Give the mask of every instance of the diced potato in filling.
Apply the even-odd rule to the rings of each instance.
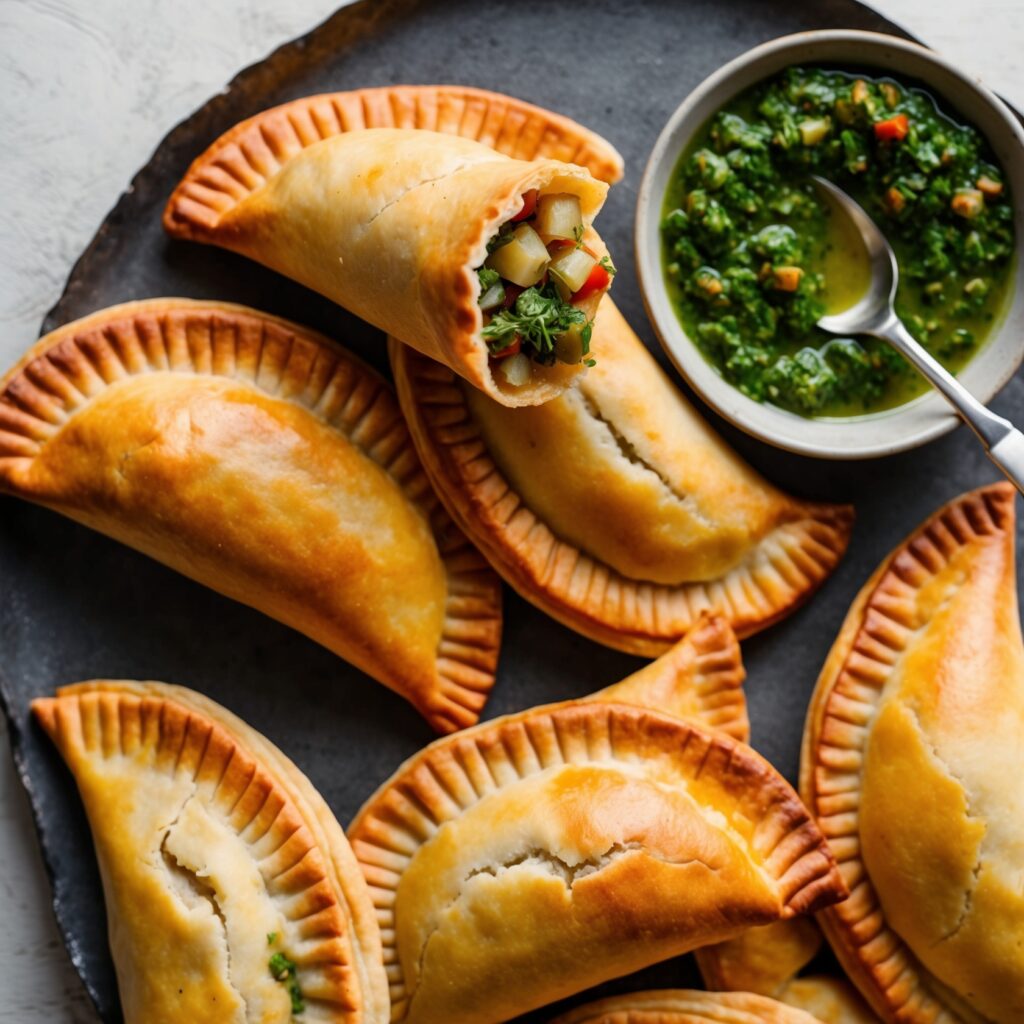
[[[502,371],[507,380],[511,385],[519,387],[527,383],[531,375],[530,360],[519,352],[502,361],[501,366]]]
[[[585,284],[598,260],[583,248],[566,247],[551,260],[547,270],[556,280],[556,284],[563,286],[559,291],[563,298],[568,298]]]
[[[607,257],[601,260],[582,243],[585,229],[579,197],[564,193],[541,195],[534,189],[524,194],[522,207],[489,242],[485,264],[477,270],[480,287],[478,302],[484,317],[483,335],[492,361],[509,385],[517,388],[529,382],[535,362],[543,365],[588,363],[592,323],[587,314],[593,296],[606,290],[615,271]]]
[[[538,234],[529,224],[523,223],[514,230],[509,241],[492,252],[486,261],[486,265],[495,270],[506,280],[525,288],[536,284],[542,277],[549,261],[549,256],[546,246]]]
[[[558,239],[575,240],[582,234],[583,224],[580,202],[577,196],[565,194],[556,194],[542,196],[538,203],[536,225],[536,229],[546,240]]]

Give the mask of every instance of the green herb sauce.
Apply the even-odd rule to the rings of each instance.
[[[687,334],[723,377],[747,395],[808,416],[852,416],[896,406],[918,396],[927,385],[892,348],[871,338],[834,338],[814,326],[820,316],[851,307],[866,289],[869,273],[866,254],[854,227],[807,179],[817,173],[849,192],[879,225],[895,251],[901,271],[896,309],[913,335],[952,372],[959,372],[978,350],[1001,313],[1007,296],[1014,250],[1013,206],[1003,175],[980,132],[942,112],[927,92],[898,82],[838,71],[793,67],[743,93],[713,117],[678,163],[666,194],[662,231],[664,266],[670,293]]]

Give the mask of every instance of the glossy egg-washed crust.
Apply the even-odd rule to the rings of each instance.
[[[35,700],[31,708],[74,774],[90,821],[105,891],[110,939],[127,1024],[287,1024],[293,1019],[290,996],[269,971],[270,955],[281,951],[294,962],[305,1005],[302,1021],[342,1024],[383,1024],[388,1018],[388,995],[381,960],[379,932],[363,878],[339,823],[307,778],[269,741],[223,708],[191,690],[159,683],[96,681],[62,688],[56,697]]]
[[[817,1019],[802,1011],[754,993],[716,993],[682,990],[654,990],[627,994],[603,999],[574,1009],[553,1020],[551,1024],[821,1024]]]
[[[725,616],[740,637],[755,633],[790,613],[826,579],[845,551],[853,524],[852,507],[798,501],[779,491],[748,466],[717,436],[668,379],[609,298],[604,299],[593,331],[597,363],[572,392],[539,408],[510,410],[468,391],[450,370],[393,341],[389,349],[399,399],[424,466],[447,509],[506,580],[528,600],[569,627],[603,644],[654,657],[678,639],[709,609]]]
[[[179,299],[157,299],[110,308],[47,334],[0,383],[0,489],[58,510],[302,631],[409,699],[440,732],[475,723],[494,680],[501,630],[500,583],[443,510],[421,468],[393,393],[380,377],[343,348],[314,332],[244,307]]]
[[[163,222],[170,235],[218,245],[240,252],[306,284],[435,359],[440,360],[506,405],[534,404],[555,397],[584,367],[535,364],[530,383],[514,389],[492,373],[478,305],[479,285],[474,268],[484,262],[487,241],[522,205],[522,194],[532,189],[579,194],[590,246],[601,256],[607,252],[589,223],[604,201],[607,183],[622,177],[622,158],[605,140],[567,119],[499,94],[456,86],[397,86],[307,97],[264,112],[232,128],[196,159],[168,201]],[[583,305],[590,316],[602,294],[597,292]]]
[[[392,999],[392,1020],[421,1024],[481,1024],[502,1020],[635,969],[737,933],[745,927],[818,909],[846,895],[830,853],[799,799],[782,777],[752,750],[723,733],[626,700],[662,704],[667,690],[659,673],[671,673],[682,690],[695,687],[720,697],[701,702],[714,716],[742,681],[732,632],[721,621],[701,623],[695,656],[681,663],[666,655],[659,668],[585,699],[509,715],[432,745],[406,763],[361,809],[348,833],[377,908]],[[743,729],[746,721],[733,714],[731,729]]]
[[[823,669],[809,711],[802,758],[801,791],[835,853],[852,894],[849,900],[819,916],[824,931],[846,969],[880,1017],[901,1024],[952,1024],[987,1021],[1005,1024],[1024,1019],[1024,896],[1019,885],[1024,842],[1021,737],[1024,732],[1024,666],[1014,568],[1014,489],[1001,483],[964,495],[937,512],[882,564],[855,601]]]

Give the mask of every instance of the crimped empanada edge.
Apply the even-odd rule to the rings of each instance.
[[[241,838],[264,814],[271,801],[257,793],[268,784],[279,791],[280,810],[246,842],[260,844],[262,859],[289,848],[293,864],[274,881],[282,891],[282,914],[305,942],[319,933],[321,945],[305,949],[298,962],[322,970],[352,971],[359,982],[358,999],[350,991],[337,994],[338,1020],[354,1010],[369,1024],[385,1024],[389,1012],[386,979],[381,968],[380,938],[372,905],[360,870],[339,823],[310,782],[288,758],[266,738],[218,704],[187,688],[162,683],[127,680],[94,680],[61,687],[55,696],[33,700],[32,713],[60,749],[65,745],[87,757],[92,749],[86,736],[65,735],[61,722],[68,713],[84,727],[87,714],[95,716],[101,733],[100,744],[118,748],[98,752],[102,759],[151,745],[158,757],[169,736],[173,742],[157,771],[193,771],[196,783],[211,805],[220,803],[224,819]],[[126,724],[137,715],[140,725],[147,716],[157,729],[142,737],[138,748],[125,749]],[[334,907],[342,921],[333,922],[321,898],[302,900],[297,894],[317,890],[326,880],[335,894]],[[308,831],[309,845],[297,845],[293,821],[285,821],[289,807]],[[341,938],[352,959],[336,960],[332,943]],[[277,831],[276,844],[269,851],[266,836]],[[288,908],[304,907],[303,916],[293,918]],[[246,799],[254,786],[258,789],[255,800]],[[233,819],[250,814],[244,825]],[[309,855],[318,850],[321,864]],[[271,900],[279,898],[268,888]]]
[[[623,176],[623,161],[619,153],[604,138],[567,118],[514,98],[482,89],[455,85],[396,85],[308,96],[263,111],[229,129],[195,159],[166,204],[163,221],[166,231],[176,237],[202,240],[224,213],[269,180],[296,153],[323,140],[348,131],[380,127],[424,129],[474,139],[514,158],[529,160],[545,157],[583,166],[596,178],[611,185]]]
[[[907,1020],[954,1024],[961,1020],[959,1009],[944,1002],[955,997],[923,967],[903,941],[888,925],[859,851],[859,817],[848,793],[819,794],[819,773],[835,771],[858,779],[867,730],[856,723],[870,720],[874,709],[870,692],[880,697],[884,677],[868,681],[864,675],[874,663],[884,673],[885,665],[861,652],[856,673],[862,684],[840,696],[834,691],[866,626],[868,606],[878,618],[868,640],[883,647],[892,644],[884,628],[882,611],[870,602],[901,556],[912,556],[929,576],[936,571],[914,550],[915,543],[925,540],[935,549],[934,527],[941,526],[961,547],[960,531],[975,536],[1013,531],[1016,490],[1007,482],[998,482],[954,498],[908,535],[886,558],[856,596],[819,677],[809,705],[802,742],[799,792],[808,808],[822,826],[852,893],[842,906],[825,908],[817,919],[839,961],[876,1014],[887,1020],[908,1013]],[[825,742],[822,733],[832,705],[833,737],[843,735],[848,742],[841,748]],[[835,805],[835,814],[819,814],[819,795]]]
[[[536,708],[490,721],[436,741],[405,762],[365,803],[349,826],[348,835],[371,892],[381,929],[395,1020],[400,1020],[412,993],[407,990],[398,953],[394,906],[402,875],[418,849],[442,825],[506,783],[494,781],[525,779],[549,767],[621,756],[624,732],[631,728],[665,735],[664,750],[678,760],[681,779],[685,770],[706,775],[720,772],[721,787],[748,810],[747,818],[759,822],[754,842],[768,876],[777,884],[783,919],[816,910],[846,896],[846,889],[825,842],[800,799],[769,763],[746,745],[704,726],[633,705],[582,700]],[[467,764],[486,764],[489,781],[481,793]],[[460,796],[474,795],[465,805]]]
[[[557,536],[533,512],[507,482],[487,450],[486,443],[452,371],[389,338],[389,353],[399,399],[422,464],[452,518],[484,553],[493,567],[517,592],[564,625],[603,644],[633,654],[656,657],[695,624],[702,612],[723,613],[741,639],[767,628],[799,607],[823,584],[845,551],[854,519],[851,506],[797,504],[804,517],[779,525],[754,549],[762,554],[777,547],[777,559],[759,558],[753,568],[745,562],[719,580],[671,586],[632,580]]]
[[[296,404],[342,433],[350,443],[385,471],[426,520],[445,568],[447,591],[443,629],[435,657],[436,693],[404,692],[438,731],[449,731],[475,723],[494,682],[501,637],[501,583],[461,530],[454,525],[435,496],[418,458],[390,383],[341,344],[310,329],[270,314],[233,303],[172,297],[130,302],[106,308],[58,328],[37,341],[0,381],[0,489],[32,500],[11,481],[11,461],[31,458],[96,393],[122,377],[171,371],[220,376],[250,385],[269,396]],[[228,373],[218,364],[219,354],[211,338],[198,342],[188,336],[188,317],[195,317],[212,331],[218,324],[276,330],[289,351],[277,361],[262,358],[262,349],[274,342],[262,337],[260,358],[243,367],[231,353]],[[316,374],[316,357],[289,376],[295,343],[321,350],[351,371],[351,412],[343,424],[317,407],[316,387],[325,392],[332,380]],[[169,327],[166,318],[181,315],[187,322]],[[46,373],[32,371],[42,365]]]
[[[816,1019],[804,1011],[791,1007],[765,996],[741,992],[708,992],[669,989],[644,991],[605,998],[573,1009],[552,1020],[551,1024],[810,1024],[821,1024]]]
[[[721,615],[703,613],[693,628],[665,653],[634,674],[584,699],[617,703],[632,703],[678,717],[694,717],[706,727],[720,731],[745,744],[749,741],[750,726],[743,684],[746,678],[739,642],[727,619]],[[672,686],[683,685],[696,698],[696,714],[679,713],[671,707],[648,699],[641,683],[642,700],[626,687],[633,681],[646,675],[662,679],[673,676]],[[690,677],[683,682],[679,674],[687,667],[691,668]]]

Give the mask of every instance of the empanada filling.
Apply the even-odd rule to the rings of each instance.
[[[530,380],[534,365],[594,363],[589,357],[594,311],[601,295],[606,291],[616,270],[607,256],[599,257],[584,242],[585,227],[579,197],[564,193],[542,194],[535,188],[522,195],[523,207],[487,242],[488,255],[483,266],[476,268],[480,283],[479,305],[484,317],[483,337],[487,345],[493,370],[498,369],[510,386],[521,387]]]

